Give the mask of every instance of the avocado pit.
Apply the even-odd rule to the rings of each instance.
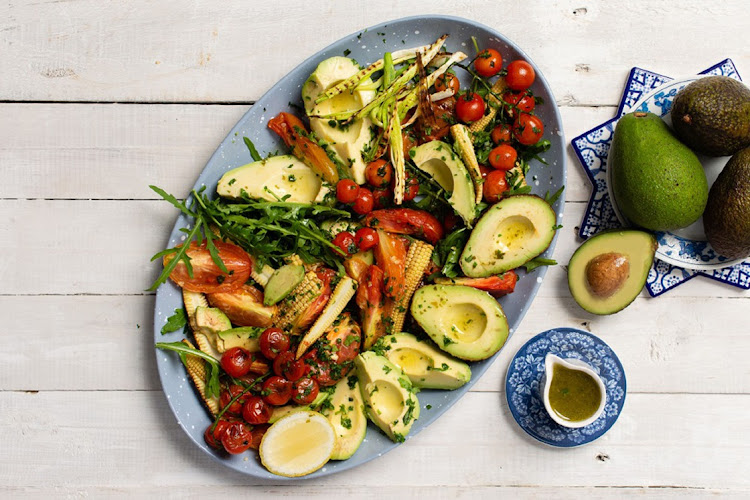
[[[597,255],[589,263],[586,268],[586,277],[587,283],[592,292],[599,297],[606,298],[611,296],[622,288],[629,275],[630,265],[628,258],[624,255],[613,252]]]

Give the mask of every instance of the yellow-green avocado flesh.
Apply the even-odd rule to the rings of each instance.
[[[597,234],[582,244],[571,257],[568,268],[568,283],[572,296],[581,307],[591,313],[602,315],[613,314],[627,307],[639,294],[645,283],[654,258],[657,242],[652,234],[637,230],[618,230]],[[602,269],[591,268],[598,262],[604,262]],[[608,289],[608,294],[597,293],[596,289]],[[612,286],[600,285],[601,281],[608,281]],[[611,262],[619,262],[620,266],[613,266]],[[617,257],[607,259],[608,255]]]

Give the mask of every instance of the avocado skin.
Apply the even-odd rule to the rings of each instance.
[[[698,152],[711,156],[720,156],[733,155],[741,149],[750,146],[750,89],[739,81],[725,76],[713,76],[699,79],[689,84],[678,93],[673,102],[672,113],[673,127],[678,137],[688,146]]]
[[[711,188],[704,216],[704,224],[706,235],[713,248],[720,254],[731,260],[750,256],[750,146],[735,154],[726,165]]]
[[[652,230],[667,231],[688,226],[701,217],[706,204],[708,193],[708,185],[702,165],[694,153],[677,139],[661,118],[651,113],[636,112],[625,115],[618,121],[609,153],[608,168],[612,168],[611,177],[613,194],[620,212],[633,224]]]

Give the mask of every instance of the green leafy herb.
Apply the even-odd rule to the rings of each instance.
[[[243,137],[244,142],[248,149],[254,161],[260,161],[263,159],[262,158],[258,152],[254,145],[250,139],[246,137]]]
[[[206,397],[219,396],[220,392],[220,384],[219,380],[220,368],[219,361],[208,354],[196,349],[191,348],[183,342],[178,342],[166,343],[160,342],[155,344],[156,348],[173,351],[178,353],[183,364],[186,364],[186,355],[193,355],[201,358],[206,361],[207,373]]]
[[[562,186],[554,193],[550,196],[548,191],[545,195],[544,198],[550,205],[554,205],[554,203],[558,200],[565,188],[565,186]]]
[[[184,308],[179,308],[174,310],[174,314],[168,317],[166,324],[162,327],[161,332],[162,335],[173,332],[185,327],[187,323],[187,316],[185,312]]]
[[[469,229],[464,227],[453,231],[437,243],[433,256],[436,265],[441,267],[441,272],[445,277],[454,278],[459,275],[460,269],[458,265],[460,256],[470,235]]]
[[[521,267],[525,268],[527,273],[530,272],[539,267],[553,265],[557,264],[556,260],[539,257],[537,257],[528,262]]]

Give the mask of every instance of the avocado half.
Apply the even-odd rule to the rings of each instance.
[[[629,305],[638,295],[644,286],[655,255],[657,241],[652,234],[637,230],[616,230],[599,233],[587,240],[573,253],[568,266],[568,286],[573,297],[583,309],[594,314],[605,315],[616,313]]]

